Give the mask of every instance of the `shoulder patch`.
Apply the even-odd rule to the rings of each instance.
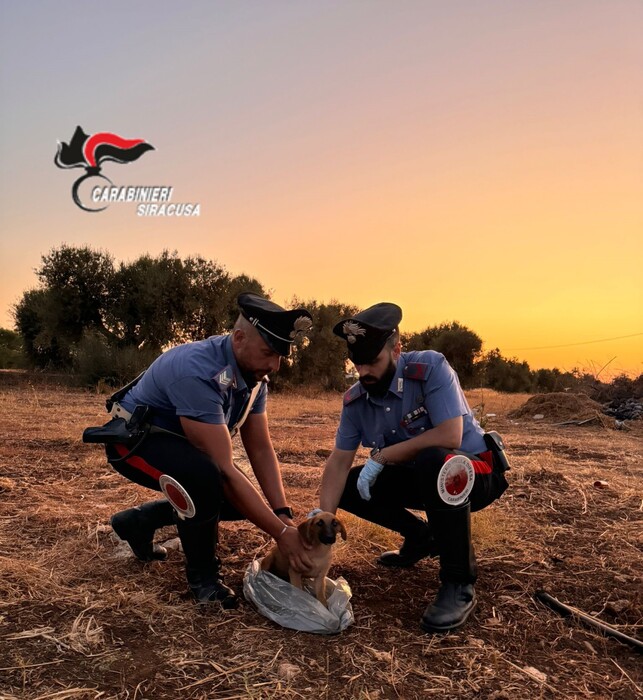
[[[426,363],[416,362],[409,362],[404,368],[404,378],[416,380],[427,380],[430,370],[430,365]]]
[[[232,366],[229,365],[225,367],[212,378],[215,383],[217,383],[222,390],[228,390],[236,386],[236,380]]]
[[[366,393],[366,392],[362,385],[358,382],[352,386],[344,395],[343,401],[343,405],[345,406],[351,403],[362,395]]]

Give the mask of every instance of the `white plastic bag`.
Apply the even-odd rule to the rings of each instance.
[[[341,576],[335,581],[325,578],[328,608],[324,606],[310,593],[295,587],[271,573],[260,568],[260,561],[254,560],[248,567],[244,576],[243,589],[245,598],[254,604],[260,613],[282,626],[291,629],[320,634],[334,634],[344,630],[355,621],[350,600],[352,593],[346,581]]]

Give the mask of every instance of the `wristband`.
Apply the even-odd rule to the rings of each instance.
[[[294,515],[292,508],[289,506],[285,506],[279,508],[273,509],[273,513],[278,516],[282,515],[286,515],[288,518],[293,519]]]
[[[293,526],[285,525],[284,526],[282,530],[279,534],[279,535],[275,537],[275,541],[278,541],[283,535],[286,531],[288,529]]]
[[[371,450],[370,455],[371,459],[379,464],[383,465],[387,464],[387,460],[381,453],[381,448],[376,447]]]

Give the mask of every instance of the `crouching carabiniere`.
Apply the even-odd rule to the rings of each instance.
[[[455,373],[442,354],[434,351],[401,352],[399,327],[403,311],[395,304],[381,303],[337,324],[332,331],[347,342],[348,353],[359,375],[359,381],[345,394],[335,447],[326,464],[322,480],[320,503],[322,510],[335,512],[338,507],[399,533],[405,538],[400,550],[382,554],[377,562],[388,567],[409,567],[424,557],[439,556],[441,584],[434,602],[426,608],[420,624],[425,631],[442,632],[462,626],[475,607],[476,562],[471,540],[470,512],[480,510],[501,496],[508,486],[503,472],[508,468],[498,434],[485,434],[472,414]],[[372,450],[365,465],[351,468],[359,443]],[[407,509],[426,511],[428,522],[417,517]]]
[[[266,413],[267,375],[279,368],[281,357],[288,355],[294,338],[312,327],[311,315],[304,309],[287,310],[255,294],[245,293],[238,297],[240,312],[232,333],[174,347],[157,358],[137,382],[114,395],[113,421],[104,428],[86,430],[86,441],[106,442],[107,457],[111,466],[131,481],[164,494],[165,498],[117,513],[110,519],[115,533],[129,544],[140,560],[165,559],[166,551],[152,541],[157,528],[176,523],[186,559],[187,578],[191,591],[199,602],[219,602],[225,607],[236,607],[238,597],[223,581],[216,551],[219,521],[246,518],[273,537],[293,568],[301,571],[310,566],[306,546],[293,523],[291,509],[287,503],[277,458],[270,438]],[[246,476],[234,464],[231,438],[238,432],[267,503]],[[124,442],[108,434],[121,430],[131,433]]]

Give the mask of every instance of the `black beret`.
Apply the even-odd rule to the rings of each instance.
[[[237,301],[243,316],[254,326],[271,349],[281,355],[287,357],[290,353],[291,345],[298,336],[304,334],[312,328],[312,318],[310,313],[305,309],[286,310],[271,301],[251,292],[245,292],[238,296]]]
[[[370,307],[351,318],[343,320],[334,326],[333,333],[345,340],[347,344],[349,357],[356,364],[370,364],[381,351],[386,342],[397,329],[402,318],[402,309],[395,304],[387,302],[381,302]]]

